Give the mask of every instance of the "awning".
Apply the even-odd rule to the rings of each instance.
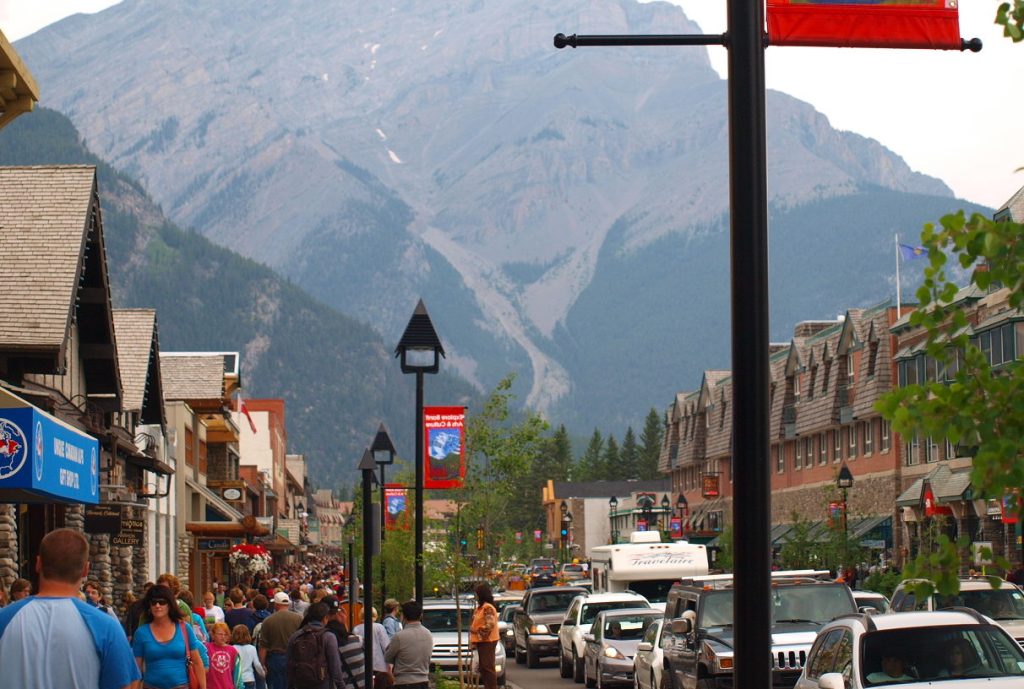
[[[773,527],[770,533],[770,540],[773,545],[781,545],[785,538],[793,528],[794,524],[778,524]]]
[[[882,525],[886,522],[891,520],[891,515],[878,516],[863,518],[849,525],[849,536],[854,539],[859,539]]]
[[[169,476],[174,474],[174,469],[168,464],[156,458],[137,451],[127,456],[126,460],[135,465],[159,475]]]
[[[209,505],[226,517],[226,519],[240,522],[245,516],[240,512],[207,487],[194,481],[186,476],[186,485],[199,493],[205,498]]]
[[[53,501],[65,503],[94,504],[99,503],[99,443],[97,439],[45,412],[8,390],[0,388],[0,502],[32,502]]]

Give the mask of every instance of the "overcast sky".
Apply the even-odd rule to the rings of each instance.
[[[1024,173],[1015,172],[1024,162],[1020,123],[1024,117],[1024,44],[1012,45],[993,23],[998,0],[962,0],[960,10],[961,35],[965,38],[980,37],[986,48],[979,54],[969,52],[770,47],[767,52],[767,85],[811,103],[838,128],[873,137],[903,157],[913,169],[942,179],[962,198],[997,208],[1024,184]],[[74,12],[95,12],[116,3],[111,0],[0,0],[0,29],[12,42]],[[725,31],[726,0],[674,0],[708,34]],[[724,78],[726,70],[726,49],[709,48],[712,63]],[[553,27],[569,33],[572,27]]]

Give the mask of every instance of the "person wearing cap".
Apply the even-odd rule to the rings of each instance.
[[[351,633],[346,625],[347,613],[337,596],[327,596],[321,601],[328,606],[329,612],[328,621],[326,627],[328,631],[334,634],[337,639],[343,667],[348,685],[354,685],[354,689],[366,689],[365,666],[365,656],[363,644],[361,637]]]
[[[285,591],[278,591],[272,599],[276,611],[261,623],[259,652],[261,664],[266,668],[269,689],[287,689],[287,658],[286,654],[290,637],[298,630],[302,621],[302,616],[289,610],[291,599]]]

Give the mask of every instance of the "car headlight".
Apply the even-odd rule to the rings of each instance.
[[[730,654],[716,654],[714,650],[709,644],[705,644],[705,657],[710,664],[722,670],[732,670],[734,663],[734,657]]]
[[[514,635],[514,630],[510,628],[505,630],[505,635],[509,637],[515,636]]]
[[[549,633],[547,625],[543,624],[535,624],[530,627],[530,633],[535,634],[547,634]]]
[[[603,653],[607,658],[621,659],[625,660],[626,659],[624,655],[618,649],[613,646],[605,646]]]

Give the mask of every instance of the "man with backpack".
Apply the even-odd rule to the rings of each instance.
[[[327,604],[321,602],[310,605],[300,628],[290,637],[287,648],[287,681],[289,689],[345,689],[346,683],[341,664],[341,657],[336,637],[325,628],[330,610]]]

